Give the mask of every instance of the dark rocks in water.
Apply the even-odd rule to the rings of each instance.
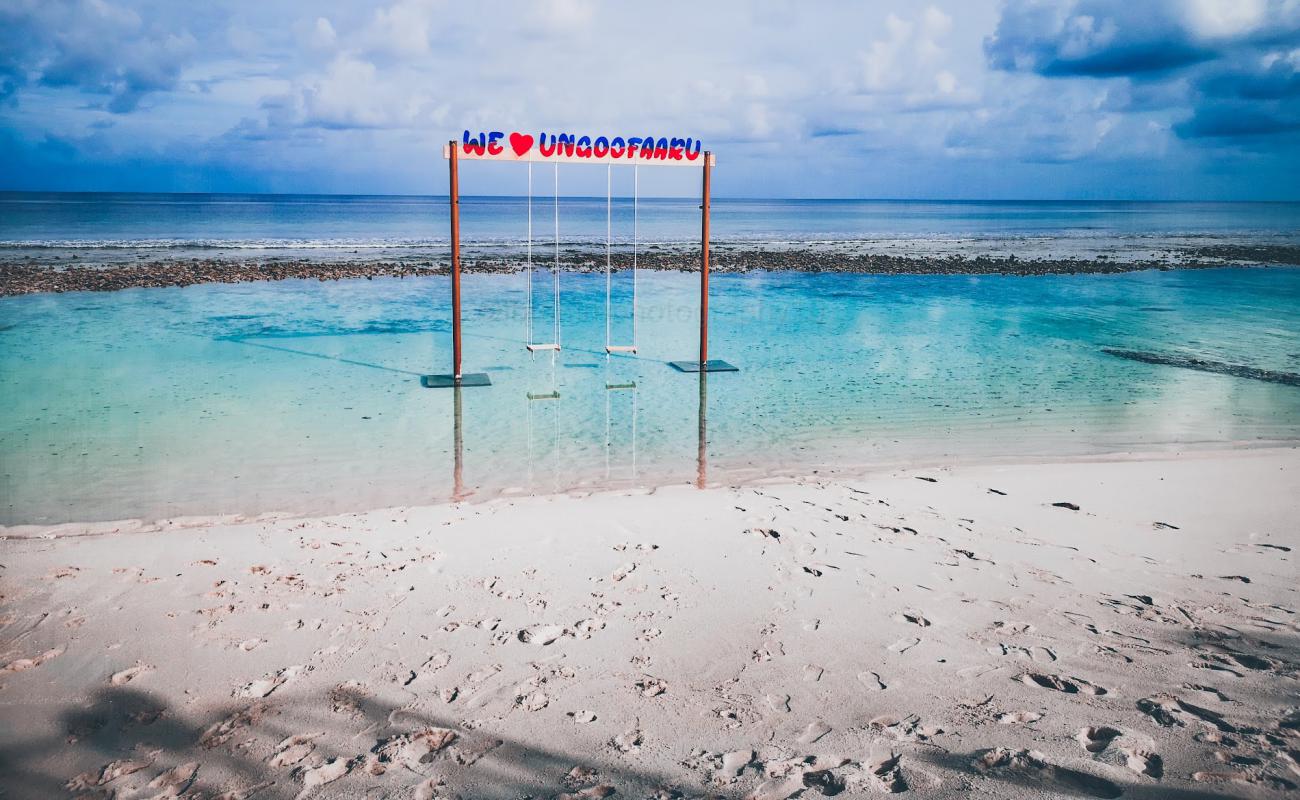
[[[338,262],[219,260],[214,259],[188,260],[176,259],[100,267],[78,267],[54,269],[44,266],[0,262],[0,296],[48,292],[91,291],[111,291],[133,288],[181,287],[209,283],[233,283],[295,279],[313,279],[324,281],[380,276],[399,277],[445,274],[446,269],[440,266],[387,262]]]
[[[1144,363],[1172,366],[1292,386],[1300,386],[1300,374],[1262,369],[1248,366],[1186,356],[1109,348],[1104,348],[1103,352],[1109,355]]]
[[[1040,258],[1015,255],[899,254],[864,251],[871,243],[847,242],[770,248],[760,243],[715,242],[711,270],[721,273],[742,273],[755,271],[900,275],[1003,275],[1026,276],[1077,274],[1108,274],[1168,268],[1190,269],[1248,264],[1300,264],[1300,248],[1284,246],[1228,246],[1173,250],[1156,259],[1121,260],[1111,256]],[[150,254],[136,254],[136,261],[94,264],[80,258],[75,265],[61,259],[0,261],[0,296],[45,292],[98,291],[151,287],[180,287],[198,284],[294,279],[334,280],[383,277],[414,277],[446,274],[450,268],[447,254],[436,250],[387,259],[242,258],[233,256],[155,259]],[[652,270],[695,271],[699,269],[698,245],[653,245],[637,254],[637,268]],[[560,271],[586,273],[604,271],[606,254],[603,246],[575,245],[565,248],[558,261]],[[462,262],[465,272],[510,273],[521,271],[525,266],[522,254],[486,254],[473,252],[472,246]],[[612,269],[624,270],[632,267],[632,252],[615,252],[611,258]],[[548,269],[552,263],[538,263],[537,268]]]
[[[1080,506],[1071,502],[1061,502],[1056,502],[1051,505],[1055,507],[1076,511],[1080,511]]]
[[[1257,245],[1235,244],[1224,244],[1196,248],[1190,251],[1190,255],[1203,259],[1210,259],[1241,263],[1300,265],[1300,246],[1271,244]]]

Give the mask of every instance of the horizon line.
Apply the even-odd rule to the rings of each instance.
[[[739,201],[928,203],[1156,203],[1179,204],[1214,203],[1229,204],[1300,204],[1300,197],[1293,199],[1236,199],[1086,198],[1007,198],[905,197],[799,197],[714,195],[710,200]],[[12,189],[0,188],[0,195],[160,195],[183,196],[245,197],[394,198],[425,199],[447,199],[449,194],[291,192],[191,191],[100,190]],[[509,199],[527,197],[523,194],[461,194],[461,198]],[[641,200],[696,200],[695,195],[640,195]],[[597,195],[559,195],[569,199],[605,199]],[[534,197],[552,197],[555,195],[534,193]],[[632,195],[614,195],[626,199]]]

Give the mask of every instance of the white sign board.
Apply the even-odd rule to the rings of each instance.
[[[707,157],[710,167],[717,163],[713,155],[704,153],[700,140],[689,137],[590,136],[586,135],[540,133],[536,136],[519,132],[479,132],[476,136],[466,129],[457,148],[459,159],[499,161],[672,166],[702,167]],[[451,145],[444,146],[444,158],[450,158]]]

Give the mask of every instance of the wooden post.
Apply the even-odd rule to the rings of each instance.
[[[458,383],[462,377],[461,309],[460,294],[460,229],[458,179],[458,144],[453,139],[449,144],[449,161],[450,183],[449,199],[450,205],[452,293],[453,361],[453,378]]]
[[[700,326],[699,359],[699,368],[701,372],[707,370],[708,354],[708,326],[709,270],[710,208],[711,180],[711,162],[712,156],[709,151],[704,151],[702,187],[702,231],[701,235],[702,241]]]
[[[452,140],[445,146],[443,154],[449,163],[449,191],[451,271],[452,334],[453,340],[453,371],[449,374],[421,375],[420,382],[424,388],[482,387],[492,385],[487,373],[471,373],[467,375],[462,373],[462,345],[460,279],[461,262],[460,253],[460,236],[458,146],[456,141]]]
[[[730,372],[739,371],[736,367],[720,359],[710,361],[708,351],[709,267],[710,224],[711,208],[711,170],[714,165],[714,157],[710,151],[703,151],[704,161],[702,165],[701,228],[700,328],[698,360],[669,361],[669,366],[681,372]]]

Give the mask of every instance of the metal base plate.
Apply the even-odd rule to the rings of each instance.
[[[426,388],[482,387],[492,385],[489,376],[485,373],[464,373],[458,379],[452,374],[425,375],[421,377],[421,385]]]
[[[710,359],[705,362],[702,369],[699,361],[695,360],[685,361],[671,361],[668,365],[681,372],[691,373],[706,372],[732,372],[739,371],[738,367],[719,359]]]

